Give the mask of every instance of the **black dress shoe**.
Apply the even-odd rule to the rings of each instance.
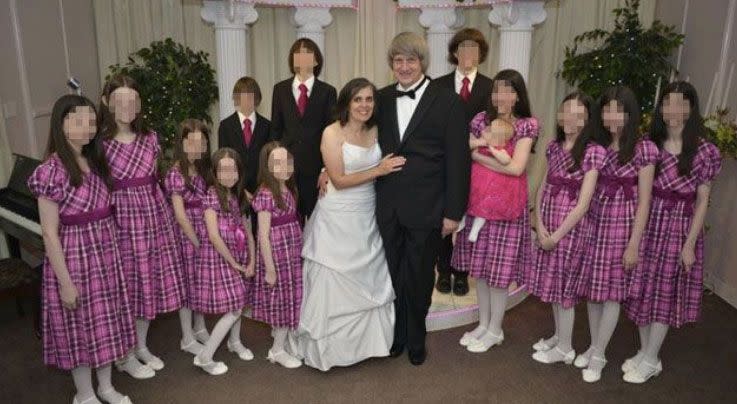
[[[467,275],[460,275],[458,276],[454,276],[453,289],[453,294],[458,296],[462,296],[466,295],[469,291],[469,286],[468,284]]]
[[[409,350],[409,360],[412,365],[417,366],[421,365],[425,362],[426,358],[426,351],[423,347],[422,349],[416,351],[412,350]]]
[[[405,347],[404,344],[403,344],[396,343],[391,346],[389,353],[390,357],[395,358],[402,355],[403,352]]]
[[[446,294],[451,292],[451,283],[450,274],[439,274],[438,277],[437,281],[436,286],[437,291],[441,293]]]

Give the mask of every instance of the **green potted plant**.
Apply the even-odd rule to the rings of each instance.
[[[164,40],[152,42],[149,47],[141,49],[130,55],[126,64],[118,64],[110,66],[110,72],[106,79],[115,74],[127,74],[139,83],[143,118],[149,128],[157,132],[164,154],[161,160],[165,168],[172,155],[173,139],[180,122],[187,118],[197,118],[212,124],[209,112],[210,107],[218,98],[218,89],[215,77],[215,72],[208,61],[208,54],[204,52],[195,52],[189,48],[175,42],[170,37]]]

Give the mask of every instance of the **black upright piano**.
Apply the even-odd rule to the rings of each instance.
[[[11,257],[20,258],[20,242],[43,251],[43,246],[37,201],[28,188],[26,182],[37,166],[40,165],[40,161],[29,157],[15,154],[15,161],[7,187],[0,189],[0,228],[5,234]]]

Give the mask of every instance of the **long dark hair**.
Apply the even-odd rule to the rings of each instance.
[[[506,69],[498,72],[492,80],[492,94],[489,94],[485,122],[487,126],[498,117],[498,112],[492,101],[492,95],[499,82],[503,83],[512,87],[516,93],[518,98],[512,110],[512,114],[518,118],[528,118],[532,116],[531,113],[529,99],[524,79],[518,71],[511,69]]]
[[[140,97],[140,91],[137,82],[132,78],[126,75],[118,74],[110,78],[106,83],[102,92],[102,96],[105,102],[101,99],[99,110],[100,133],[103,139],[111,139],[117,132],[117,126],[114,115],[109,107],[110,99],[111,94],[117,89],[123,87],[129,88],[136,91]],[[138,134],[147,134],[148,132],[142,117],[142,113],[140,111],[131,123],[131,132]]]
[[[350,105],[354,97],[364,88],[371,88],[374,98],[374,109],[371,116],[363,126],[367,129],[373,128],[376,124],[376,117],[375,112],[377,109],[377,90],[374,84],[367,79],[363,78],[356,78],[349,81],[341,90],[338,96],[335,108],[335,120],[339,121],[341,126],[345,126],[348,122],[350,117]]]
[[[184,179],[187,188],[192,189],[191,181],[189,175],[190,167],[194,166],[197,173],[204,179],[207,184],[213,184],[210,156],[211,155],[210,142],[210,134],[209,129],[205,123],[196,119],[186,119],[180,125],[179,130],[175,136],[174,147],[174,159]],[[192,133],[197,131],[201,132],[205,139],[206,145],[206,150],[198,160],[191,164],[184,150],[183,141]]]
[[[690,112],[683,129],[682,136],[682,148],[681,152],[678,156],[678,174],[681,176],[689,175],[691,172],[693,160],[698,150],[699,145],[705,138],[705,130],[699,110],[699,106],[698,95],[695,89],[690,83],[683,81],[677,81],[668,84],[664,89],[662,94],[659,99],[654,112],[650,133],[650,138],[657,146],[659,150],[663,150],[663,143],[668,137],[667,127],[663,117],[662,108],[663,101],[669,94],[676,93],[682,94],[684,99],[688,100],[690,105]],[[655,171],[659,171],[659,163]]]
[[[274,150],[278,148],[285,148],[277,141],[273,141],[264,145],[260,152],[258,178],[259,187],[269,190],[273,196],[277,206],[282,210],[286,209],[286,204],[283,197],[281,188],[278,181],[269,169],[268,163],[269,157]],[[296,200],[298,194],[295,182],[295,177],[293,174],[286,182],[286,186]],[[287,150],[289,157],[292,157],[291,153]]]
[[[243,194],[244,194],[243,189],[244,178],[241,174],[241,163],[239,155],[234,149],[225,147],[217,150],[212,157],[212,166],[211,173],[213,181],[213,185],[216,190],[220,207],[223,212],[230,212],[228,197],[231,191],[238,201],[240,207],[242,206]],[[236,164],[236,169],[239,174],[238,180],[234,186],[229,189],[222,185],[217,178],[217,172],[220,161],[226,158],[232,158]]]
[[[74,155],[74,153],[64,133],[64,122],[68,114],[73,113],[78,108],[85,107],[89,107],[94,115],[97,112],[92,101],[85,97],[78,95],[64,95],[57,100],[53,107],[50,122],[50,129],[46,151],[46,158],[56,153],[69,175],[71,185],[78,188],[83,182],[82,171]],[[85,157],[91,170],[99,174],[102,166],[107,167],[105,160],[99,158],[94,151],[94,137],[85,145],[81,149],[82,156]],[[96,126],[96,135],[99,126]]]
[[[574,91],[566,96],[561,102],[561,105],[570,100],[574,99],[580,102],[586,108],[587,116],[587,121],[576,139],[571,150],[571,155],[573,163],[569,169],[569,173],[579,169],[587,146],[590,141],[595,140],[595,123],[592,118],[596,116],[595,105],[594,100],[589,96],[579,91]],[[563,128],[557,123],[555,142],[562,145],[565,140],[565,133]]]
[[[599,109],[593,120],[597,121],[596,130],[597,141],[607,149],[612,142],[613,138],[611,133],[604,125],[602,114],[605,106],[612,101],[616,101],[622,107],[625,114],[625,123],[620,138],[618,156],[618,160],[620,164],[624,164],[630,161],[634,155],[635,147],[640,138],[639,130],[641,114],[639,104],[635,94],[629,87],[623,86],[608,87],[600,97],[598,105]]]

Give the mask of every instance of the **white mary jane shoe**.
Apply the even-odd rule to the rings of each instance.
[[[538,351],[533,353],[532,358],[537,361],[541,363],[547,364],[551,364],[559,362],[563,362],[567,365],[571,365],[574,360],[576,351],[572,350],[566,353],[558,347],[553,348],[553,349],[545,351]]]

